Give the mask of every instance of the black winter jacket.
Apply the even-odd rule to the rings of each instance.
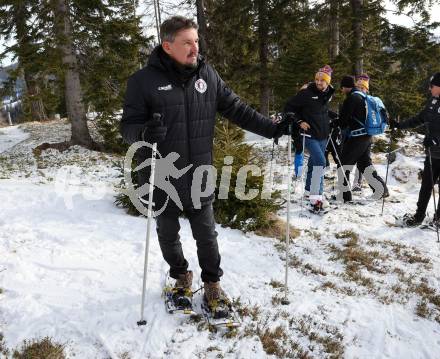
[[[330,119],[328,115],[328,104],[335,90],[330,86],[323,92],[317,89],[315,83],[310,83],[306,88],[301,90],[294,96],[289,99],[285,105],[284,112],[294,112],[297,116],[298,120],[298,124],[304,121],[310,125],[310,129],[307,133],[311,135],[312,138],[320,140],[327,139],[330,132]]]
[[[421,126],[425,126],[425,136],[429,135],[440,139],[440,98],[436,97],[431,97],[426,104],[424,108],[420,113],[413,117],[409,119],[402,121],[398,124],[398,128],[403,129],[413,128]],[[440,146],[435,146],[431,148],[431,154],[432,158],[440,159]]]
[[[212,164],[213,139],[216,116],[217,112],[243,128],[271,139],[276,131],[276,125],[243,102],[232,90],[228,88],[215,70],[200,57],[197,69],[189,73],[180,71],[172,59],[158,46],[153,50],[147,66],[133,74],[128,80],[120,131],[125,141],[130,144],[140,140],[146,121],[150,120],[153,113],[161,113],[164,124],[167,128],[166,140],[158,144],[158,150],[162,157],[174,151],[180,156],[174,164],[179,170],[191,164],[191,169],[184,175],[177,179],[170,177],[170,181],[177,190],[184,209],[192,209],[193,205],[190,194],[194,170],[199,166]],[[160,209],[167,198],[166,193],[156,188],[154,194],[155,209]],[[145,184],[149,178],[149,165],[140,175],[139,184]],[[137,161],[143,161],[149,155],[148,151],[140,151]],[[213,195],[201,199],[202,205],[210,203],[213,199]],[[170,200],[166,210],[176,210],[176,206]],[[205,177],[202,188],[206,185]]]
[[[366,102],[364,98],[359,94],[353,93],[360,90],[354,87],[351,92],[347,94],[347,95],[342,105],[339,116],[338,125],[342,128],[347,128],[351,131],[363,128],[364,126],[360,123],[365,124],[366,116]],[[359,121],[362,123],[357,122]]]

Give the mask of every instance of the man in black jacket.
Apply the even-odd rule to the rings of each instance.
[[[201,176],[195,172],[201,166],[208,166],[212,164],[213,141],[215,121],[217,112],[243,128],[268,138],[275,138],[287,132],[284,124],[275,124],[244,103],[223,81],[218,74],[198,53],[198,27],[194,21],[180,16],[175,16],[165,21],[160,28],[162,45],[157,46],[151,54],[148,65],[131,76],[128,81],[120,129],[125,142],[132,143],[143,140],[149,143],[157,143],[158,152],[164,157],[173,152],[179,155],[174,164],[178,170],[189,168],[182,175],[169,180],[179,195],[182,207],[169,200],[165,192],[155,188],[154,195],[155,210],[165,206],[165,210],[156,218],[157,233],[163,256],[170,266],[170,276],[176,279],[176,287],[190,289],[192,282],[192,272],[188,270],[188,263],[184,257],[179,237],[179,216],[183,211],[189,220],[197,246],[197,252],[208,305],[227,300],[220,286],[219,280],[223,273],[221,267],[212,205],[213,193],[203,196],[207,183],[206,172]],[[198,189],[199,197],[195,206],[191,194],[194,189],[193,178],[195,183],[202,182],[202,188]],[[149,167],[138,175],[140,184],[148,183],[149,175]],[[149,154],[145,151],[138,154],[138,162],[145,160]],[[153,113],[161,114],[161,119],[153,119]]]
[[[286,113],[295,113],[297,117],[297,135],[294,139],[296,146],[302,142],[299,131],[309,136],[305,140],[305,147],[310,154],[308,165],[305,189],[309,194],[309,198],[314,211],[318,212],[322,209],[323,201],[323,181],[324,169],[326,165],[325,151],[330,131],[330,124],[328,103],[331,99],[335,89],[330,85],[331,80],[332,70],[330,66],[326,65],[319,69],[315,76],[315,82],[309,84],[288,100],[284,109]]]
[[[395,128],[404,129],[417,127],[422,125],[425,126],[425,137],[423,143],[426,149],[430,148],[432,167],[431,168],[427,150],[427,155],[425,159],[421,186],[415,214],[406,214],[403,219],[405,224],[410,227],[416,226],[422,223],[425,216],[427,207],[430,199],[433,187],[440,177],[440,84],[440,71],[431,76],[430,85],[431,97],[426,104],[424,108],[420,113],[413,117],[400,123],[393,120],[390,121],[390,127]],[[435,225],[439,225],[440,211],[440,203],[437,209],[434,220]]]
[[[352,201],[352,194],[350,190],[347,190],[348,185],[345,178],[349,181],[350,173],[350,168],[357,164],[360,174],[363,174],[368,167],[372,171],[371,176],[366,176],[367,181],[372,179],[377,180],[380,186],[373,186],[369,183],[372,189],[379,187],[380,192],[376,199],[389,196],[388,190],[384,181],[378,174],[372,164],[371,156],[372,136],[363,133],[366,116],[366,100],[357,92],[361,91],[366,94],[369,90],[369,79],[368,75],[364,74],[356,77],[356,87],[351,89],[345,88],[347,96],[343,103],[341,110],[339,119],[341,127],[347,128],[348,136],[344,143],[342,151],[341,162],[344,167],[345,172],[343,198],[344,202],[348,202]]]

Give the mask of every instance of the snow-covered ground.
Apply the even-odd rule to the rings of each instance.
[[[114,205],[115,185],[119,183],[118,172],[113,166],[114,157],[75,147],[61,154],[51,149],[35,155],[31,149],[43,141],[59,141],[68,137],[69,126],[61,121],[50,125],[33,123],[0,135],[0,329],[4,336],[4,345],[10,348],[18,347],[23,340],[48,336],[65,345],[68,357],[85,358],[234,358],[440,358],[440,249],[434,232],[394,227],[394,217],[415,209],[419,185],[417,174],[424,161],[416,137],[412,136],[400,144],[405,147],[391,166],[390,186],[392,197],[401,203],[387,202],[381,218],[381,201],[362,206],[341,206],[322,217],[305,214],[298,203],[292,204],[291,224],[298,228],[300,235],[291,243],[289,265],[289,305],[282,306],[285,256],[283,242],[217,226],[224,273],[222,285],[236,302],[244,322],[237,333],[211,333],[203,322],[166,315],[161,297],[162,281],[167,268],[161,256],[154,228],[150,249],[145,327],[138,328],[146,226],[145,218],[132,217]],[[197,262],[196,249],[188,221],[181,219],[181,236],[186,256],[197,277],[200,272]],[[385,157],[381,155],[374,158],[379,172],[385,174]],[[269,152],[272,143],[251,138],[252,142]],[[285,153],[285,140],[274,152],[282,163]],[[28,137],[13,136],[23,130]],[[284,218],[285,209],[278,214]]]
[[[28,134],[26,133],[17,126],[9,126],[11,127],[6,127],[0,128],[0,153],[4,152],[18,143],[25,140],[28,136]]]

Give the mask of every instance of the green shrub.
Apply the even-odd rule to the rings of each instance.
[[[259,195],[251,200],[241,200],[236,197],[235,192],[238,170],[245,165],[254,164],[258,166],[262,169],[265,164],[261,155],[250,145],[243,143],[244,132],[236,126],[226,121],[218,121],[215,131],[214,152],[214,164],[218,173],[218,180],[216,188],[216,199],[218,197],[220,177],[224,163],[225,156],[232,156],[233,160],[232,167],[231,179],[229,188],[228,199],[217,199],[214,203],[215,216],[217,223],[233,228],[239,229],[245,231],[253,231],[270,227],[274,221],[273,213],[280,209],[280,192],[278,191],[272,193],[271,199],[261,199],[261,191],[263,184],[264,176],[248,176],[245,188],[246,194],[249,189],[254,188],[259,190]]]

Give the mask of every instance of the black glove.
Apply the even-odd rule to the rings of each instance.
[[[161,142],[165,139],[167,131],[167,127],[163,123],[161,119],[161,114],[154,113],[152,119],[146,122],[146,124],[142,134],[142,141],[148,142],[152,144]]]
[[[275,121],[276,127],[276,129],[274,133],[273,137],[277,142],[277,139],[284,135],[290,135],[291,133],[289,126],[289,124],[293,126],[293,122],[297,120],[294,113],[289,112],[287,113],[283,113],[280,117],[280,118],[276,123]]]
[[[389,119],[389,125],[390,129],[398,129],[399,127],[399,122],[394,119]]]
[[[339,116],[337,112],[330,110],[328,110],[328,116],[332,121],[333,122],[335,121],[333,120],[338,120],[339,118]]]
[[[423,145],[428,148],[430,147],[439,146],[440,142],[439,138],[430,136],[431,135],[426,135],[423,141]]]

